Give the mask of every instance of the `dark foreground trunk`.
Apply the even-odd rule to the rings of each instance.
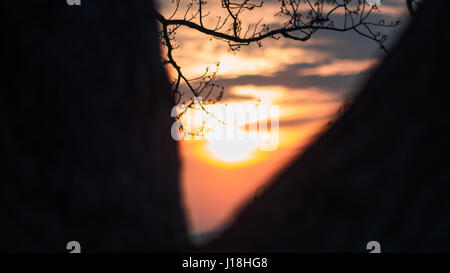
[[[450,63],[450,29],[447,24],[450,1],[428,1],[392,52],[373,75],[354,102],[341,118],[300,157],[282,172],[261,198],[248,206],[218,240],[209,245],[208,249],[226,251],[365,251],[367,242],[375,240],[381,244],[381,251],[450,251],[450,108],[448,104],[448,67]]]
[[[83,1],[81,7],[70,7],[63,1],[3,1],[1,14],[4,24],[2,65],[4,76],[0,98],[1,127],[0,160],[0,251],[65,251],[67,241],[80,241],[83,251],[178,250],[188,245],[178,186],[178,160],[176,146],[170,136],[170,96],[165,75],[161,67],[150,1]],[[447,67],[450,62],[450,33],[446,23],[450,6],[449,0],[430,1],[390,55],[380,67],[342,118],[298,159],[278,177],[261,198],[246,208],[220,238],[208,246],[209,251],[365,251],[367,241],[379,240],[383,251],[403,251],[450,250],[450,185],[450,132],[450,111],[446,99]]]
[[[170,137],[170,96],[166,78],[159,60],[159,50],[156,43],[156,28],[152,11],[152,1],[106,1],[82,1],[82,6],[68,6],[65,1],[3,1],[1,14],[3,21],[3,79],[0,98],[1,127],[0,158],[1,203],[0,210],[0,251],[66,251],[66,242],[74,240],[80,242],[82,251],[175,250],[185,247],[187,239],[178,186],[178,173],[179,165],[176,144]]]

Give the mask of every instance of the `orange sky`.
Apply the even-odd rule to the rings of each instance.
[[[238,208],[254,198],[256,192],[260,189],[297,154],[321,131],[336,112],[344,99],[349,98],[363,77],[365,71],[377,64],[378,56],[383,56],[375,44],[356,35],[337,34],[328,32],[320,33],[305,43],[286,40],[266,40],[261,48],[254,45],[242,48],[238,53],[231,53],[224,42],[215,40],[188,29],[179,29],[177,33],[177,43],[180,47],[174,52],[174,56],[186,75],[194,77],[202,73],[208,65],[212,67],[219,61],[219,79],[226,89],[221,104],[252,103],[263,102],[280,107],[279,147],[274,151],[261,151],[256,143],[236,140],[232,141],[184,140],[179,142],[182,165],[181,177],[183,200],[191,233],[200,233],[220,229],[231,219]],[[272,17],[279,9],[278,1],[265,1],[263,8],[248,15],[246,19],[249,24],[263,17],[266,23],[277,23],[278,18]],[[399,0],[386,1],[380,10],[393,17],[403,15],[404,9]],[[211,20],[222,11],[215,1],[208,1],[208,7],[213,13]],[[171,11],[169,3],[162,1],[161,12],[167,15]]]

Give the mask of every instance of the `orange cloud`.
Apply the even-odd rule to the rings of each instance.
[[[364,71],[369,69],[378,63],[377,59],[368,59],[364,60],[336,60],[330,63],[316,67],[303,69],[298,72],[302,76],[311,76],[316,75],[321,76],[346,75],[350,75],[357,74]]]

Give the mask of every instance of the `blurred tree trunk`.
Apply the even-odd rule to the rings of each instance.
[[[2,136],[0,158],[1,203],[0,210],[0,251],[66,251],[66,242],[74,240],[80,242],[82,251],[136,251],[179,250],[187,245],[187,234],[180,202],[178,179],[179,163],[176,144],[170,137],[170,119],[171,98],[166,76],[160,61],[151,1],[81,1],[81,6],[70,6],[64,1],[2,1],[3,34],[2,63],[4,76],[0,100]]]
[[[313,144],[309,149],[277,177],[262,197],[248,206],[220,238],[211,243],[206,249],[220,251],[358,251],[367,252],[366,244],[373,239],[381,244],[381,251],[450,251],[450,109],[448,101],[448,68],[450,61],[450,32],[447,22],[450,9],[450,1],[425,1],[424,6],[399,42],[366,84],[354,102],[338,121]]]

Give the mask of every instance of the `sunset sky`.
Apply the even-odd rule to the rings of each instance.
[[[182,165],[181,181],[183,200],[191,233],[196,234],[220,229],[230,221],[238,208],[254,198],[256,194],[278,172],[306,147],[334,116],[342,102],[353,95],[367,75],[369,70],[377,64],[384,54],[378,47],[376,43],[353,32],[341,33],[326,31],[317,31],[310,40],[303,42],[284,39],[277,40],[265,39],[261,48],[255,44],[243,47],[236,53],[231,52],[225,42],[216,40],[199,32],[182,27],[177,31],[176,40],[179,48],[174,51],[174,57],[186,75],[193,77],[200,75],[208,66],[214,68],[216,63],[220,62],[217,82],[225,87],[224,95],[219,104],[254,103],[262,102],[280,107],[279,147],[274,151],[261,151],[256,142],[237,140],[230,141],[208,140],[184,140],[179,142]],[[398,18],[402,20],[402,25],[394,29],[383,29],[384,33],[389,34],[388,48],[396,38],[396,34],[402,29],[408,18],[403,0],[384,0],[380,9],[383,18],[394,20]],[[247,23],[254,23],[263,18],[263,23],[276,25],[282,18],[273,16],[279,11],[279,1],[264,1],[263,7],[252,10],[244,17]],[[207,1],[206,10],[210,10],[211,14],[205,22],[213,25],[217,15],[223,13],[219,1]],[[159,10],[163,15],[168,16],[174,10],[171,1],[160,0]],[[173,18],[182,18],[182,10]],[[182,1],[180,6],[184,7],[188,1]]]

